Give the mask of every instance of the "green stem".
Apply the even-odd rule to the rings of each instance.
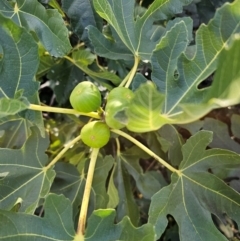
[[[126,76],[123,80],[119,86],[119,87],[123,87],[126,83],[128,80],[132,70],[126,75]]]
[[[72,52],[79,49],[81,47],[85,45],[85,43],[83,42],[79,43],[70,51]]]
[[[82,66],[77,65],[76,61],[72,58],[66,55],[66,56],[63,57],[68,60],[73,64],[79,68],[84,72],[83,68],[80,67]]]
[[[28,108],[29,109],[37,111],[54,112],[54,113],[69,114],[82,115],[91,117],[96,119],[100,119],[100,117],[97,112],[93,112],[85,113],[79,112],[73,109],[59,108],[55,107],[43,106],[38,105],[30,104]]]
[[[97,158],[99,152],[99,148],[93,148],[92,150],[89,168],[88,171],[87,178],[84,191],[79,218],[77,231],[77,235],[84,235],[85,231],[86,220],[87,216],[88,207],[90,195],[92,184],[93,176],[95,168],[95,166]]]
[[[81,135],[79,135],[79,136],[75,138],[70,142],[67,144],[66,145],[59,153],[45,168],[47,170],[52,167],[52,166],[56,164],[56,162],[60,160],[61,158],[70,147],[71,149],[71,145],[72,146],[81,139]]]
[[[140,59],[138,56],[135,56],[134,66],[133,67],[130,73],[130,75],[126,84],[125,85],[126,88],[130,88],[129,87],[134,77],[137,70],[137,69]]]
[[[159,162],[168,169],[173,172],[175,172],[179,175],[181,175],[179,170],[176,169],[170,165],[165,161],[162,159],[148,148],[131,136],[124,132],[120,130],[115,129],[111,129],[112,132],[124,137],[136,145],[151,156]]]
[[[118,138],[116,138],[117,152],[117,156],[120,156],[120,143]]]

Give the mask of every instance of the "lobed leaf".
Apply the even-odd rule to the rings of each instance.
[[[0,63],[0,70],[1,68],[0,77],[0,97],[14,98],[16,92],[22,89],[24,89],[23,96],[28,97],[34,95],[37,91],[39,86],[37,82],[33,81],[39,63],[38,52],[38,47],[33,38],[26,30],[18,26],[13,22],[9,19],[0,14],[0,20],[1,24],[0,29],[0,43],[2,50],[3,57]]]
[[[138,228],[134,227],[128,217],[125,217],[119,224],[114,224],[115,210],[111,209],[106,209],[104,210],[100,210],[94,211],[88,221],[88,226],[86,231],[85,240],[92,241],[98,240],[101,241],[123,240],[128,241],[140,241],[138,240],[147,241],[155,241],[155,235],[151,224],[146,224]]]
[[[35,104],[39,104],[38,91],[39,84],[35,81],[34,76],[37,70],[39,62],[38,53],[38,47],[32,36],[24,29],[18,26],[9,19],[0,14],[0,20],[1,24],[0,29],[0,52],[2,52],[2,57],[0,61],[0,98],[16,99],[20,98],[19,93],[24,97],[27,98],[27,101]],[[43,127],[43,123],[41,113],[37,113],[33,111],[28,110],[21,113],[21,116],[25,121],[26,126],[37,125],[40,130],[42,135],[44,135],[45,131]],[[17,100],[12,100],[12,103],[18,103],[18,111],[25,109],[24,104],[20,104]],[[0,100],[6,104],[6,100]],[[18,114],[17,118],[19,118]]]
[[[60,241],[70,241],[74,240],[75,233],[72,218],[72,211],[70,201],[62,195],[58,196],[55,194],[49,194],[46,199],[44,206],[44,218],[27,214],[20,213],[16,213],[9,211],[0,210],[0,225],[1,229],[0,238],[2,240],[10,241],[14,240],[25,241],[32,241],[30,240],[41,241],[53,240]]]
[[[167,113],[176,100],[172,97],[180,94],[176,91],[178,91],[178,82],[176,79],[175,74],[178,60],[180,56],[186,49],[189,43],[189,39],[192,33],[188,29],[188,25],[192,26],[192,20],[189,18],[185,18],[181,19],[176,19],[173,21],[168,22],[165,32],[162,37],[160,41],[157,45],[153,53],[151,60],[153,73],[152,74],[152,79],[156,84],[158,88],[161,92],[165,94],[165,99],[163,109],[163,113]]]
[[[166,97],[164,107],[162,111],[164,115],[171,119],[176,123],[187,123],[198,119],[203,116],[212,109],[222,107],[239,103],[240,100],[235,91],[239,88],[239,42],[238,38],[235,34],[240,33],[240,15],[238,10],[240,7],[240,1],[238,0],[230,4],[225,4],[222,8],[218,9],[214,18],[210,21],[208,25],[202,25],[197,32],[196,37],[196,45],[197,49],[194,57],[190,60],[183,52],[179,57],[180,51],[184,52],[185,44],[179,49],[178,56],[171,55],[171,50],[174,49],[174,41],[169,41],[161,48],[156,47],[152,60],[153,70],[152,77],[154,81]],[[199,90],[198,85],[216,70],[218,62],[218,67],[211,87]],[[170,71],[171,74],[167,76],[166,80],[163,78],[162,69],[165,65],[164,71],[168,70],[167,66],[171,66]],[[161,56],[171,56],[172,58],[168,60],[166,65],[161,60]],[[175,58],[178,57],[178,62],[177,67],[170,64],[176,63]],[[233,38],[234,40],[232,46],[228,47]],[[173,34],[174,28],[167,35]],[[162,45],[160,41],[159,47]],[[181,43],[184,43],[182,39]]]
[[[188,241],[197,240],[227,240],[217,229],[214,224],[211,215],[212,214],[223,221],[225,214],[240,224],[240,195],[215,175],[208,172],[209,169],[217,167],[235,169],[240,167],[240,159],[239,155],[230,151],[218,149],[214,149],[206,150],[207,145],[211,142],[212,134],[206,131],[201,131],[189,139],[182,148],[183,156],[183,160],[180,166],[179,172],[172,174],[171,183],[169,186],[165,187],[153,196],[149,214],[150,215],[149,222],[153,224],[158,237],[163,233],[168,223],[167,218],[168,214],[172,215],[176,221],[179,227],[180,240]]]
[[[0,6],[0,13],[4,14],[5,16],[9,17],[20,26],[24,27],[31,31],[34,31],[48,52],[52,55],[56,57],[62,57],[71,50],[71,46],[68,37],[68,31],[61,16],[57,10],[50,9],[46,10],[38,1],[32,0],[28,1],[24,0],[16,0],[14,8],[5,0],[3,0]]]
[[[218,120],[211,118],[205,118],[204,120],[203,129],[205,130],[212,131],[213,133],[213,140],[209,145],[209,147],[214,148],[218,148],[227,149],[235,152],[240,153],[240,146],[238,143],[233,140],[229,134],[228,127],[228,125]]]
[[[55,63],[53,57],[46,53],[46,51],[42,44],[39,41],[38,45],[39,51],[38,50],[39,58],[40,62],[39,63],[38,69],[36,75],[36,79],[38,80],[49,72],[51,68]]]
[[[54,171],[56,172],[56,176],[54,180],[53,184],[51,187],[51,192],[56,194],[59,195],[63,194],[70,202],[71,207],[73,212],[73,218],[78,214],[79,210],[79,205],[81,202],[84,190],[85,182],[85,173],[81,174],[79,174],[78,170],[72,165],[68,163],[60,162],[55,165]]]
[[[48,161],[45,151],[49,144],[47,138],[42,138],[36,129],[32,129],[32,133],[20,150],[16,150],[3,148],[0,149],[0,167],[1,173],[6,173],[6,176],[0,180],[0,209],[10,210],[17,202],[21,206],[19,210],[20,212],[33,213],[38,205],[39,199],[45,197],[49,191],[51,185],[55,175],[55,173],[51,168],[46,170],[45,167]]]
[[[111,39],[109,39],[109,37],[104,36],[98,29],[92,26],[87,27],[88,31],[89,38],[94,47],[94,51],[100,56],[110,59],[115,60],[123,59],[124,60],[131,60],[133,59],[133,55],[131,51],[127,48],[124,45],[118,37],[114,37],[116,38],[115,40]]]
[[[134,17],[134,9],[135,1],[123,0],[116,1],[112,0],[98,0],[93,2],[97,13],[111,25],[113,36],[118,41],[114,42],[103,37],[99,31],[93,27],[89,28],[89,36],[95,48],[95,50],[98,55],[112,59],[130,59],[129,50],[131,51],[132,55],[141,57],[141,59],[150,59],[153,50],[159,39],[154,38],[152,29],[154,21],[167,19],[177,13],[181,12],[184,5],[188,5],[192,0],[155,0],[141,17]]]
[[[218,68],[214,76],[213,83],[204,100],[206,102],[210,105],[217,105],[217,107],[224,107],[236,104],[240,102],[240,98],[236,95],[236,91],[240,90],[240,72],[239,68],[240,64],[240,18],[239,19],[239,34],[234,35],[232,39],[233,43],[226,47],[222,52],[219,59],[218,64]],[[239,5],[240,7],[240,2]]]

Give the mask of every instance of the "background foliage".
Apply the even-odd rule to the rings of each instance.
[[[88,0],[28,0],[1,0],[0,5],[0,240],[106,240],[146,241],[159,240],[163,241],[240,240],[238,228],[240,224],[240,107],[240,0],[231,1],[219,0]],[[135,94],[125,110],[117,111],[114,118],[124,126],[123,132],[112,129],[111,138],[105,147],[100,149],[95,168],[87,216],[87,225],[84,237],[77,232],[78,219],[89,168],[91,149],[79,141],[61,155],[61,151],[79,135],[81,129],[92,118],[70,111],[69,96],[75,86],[86,79],[96,84],[101,92],[104,110],[108,93],[119,86],[129,87]],[[57,107],[56,111],[48,107]]]

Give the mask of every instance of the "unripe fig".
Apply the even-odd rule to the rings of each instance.
[[[129,89],[124,87],[116,87],[118,88],[114,88],[109,94],[107,98],[108,101],[115,100],[120,100],[128,102],[130,102],[130,101],[133,97],[134,96],[133,92]]]
[[[88,123],[82,128],[81,133],[81,138],[84,143],[90,147],[96,148],[100,148],[106,145],[108,142],[110,138],[110,132],[109,128],[104,122],[98,121],[93,121]]]
[[[107,124],[110,128],[119,129],[123,128],[125,126],[124,123],[120,122],[116,117],[117,113],[118,115],[121,114],[124,120],[124,117],[125,119],[124,112],[125,110],[128,106],[130,102],[134,95],[132,91],[127,88],[123,87],[117,87],[110,92],[107,99],[107,102],[105,110],[105,120]]]
[[[98,110],[98,109],[101,105],[101,96],[100,92],[96,86],[92,83],[88,81],[84,81],[80,83],[73,89],[73,90],[70,96],[70,102],[73,108],[78,111],[86,113]]]

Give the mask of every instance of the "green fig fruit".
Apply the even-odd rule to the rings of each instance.
[[[97,111],[98,109],[101,105],[101,94],[98,88],[92,83],[88,81],[84,81],[80,83],[73,89],[73,90],[70,96],[70,102],[73,108],[79,112],[88,113],[93,111]]]
[[[114,100],[118,100],[122,102],[131,102],[129,101],[133,98],[134,94],[130,89],[123,87],[116,87],[118,88],[114,88],[109,94],[107,98],[108,101]]]
[[[84,143],[90,147],[95,148],[100,148],[106,145],[108,142],[110,138],[110,132],[109,128],[104,122],[98,121],[93,121],[88,123],[82,128],[81,133],[81,138],[83,142]]]

